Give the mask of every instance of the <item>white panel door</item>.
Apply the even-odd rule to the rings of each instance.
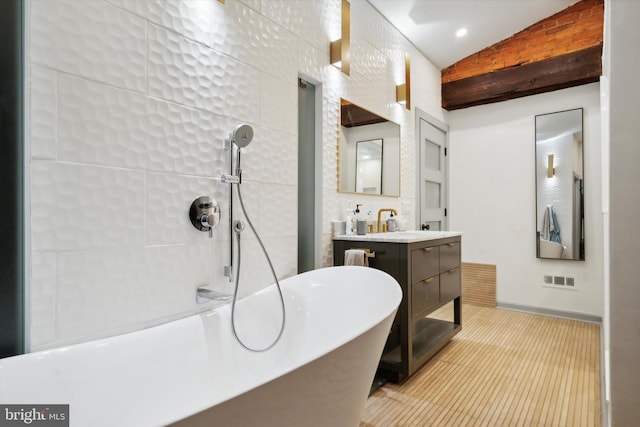
[[[445,159],[446,149],[446,132],[430,123],[423,117],[419,117],[419,184],[420,222],[421,228],[436,231],[448,229],[446,214],[447,182],[446,163]]]

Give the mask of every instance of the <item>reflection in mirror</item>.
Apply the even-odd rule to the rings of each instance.
[[[348,101],[342,99],[340,109],[339,170],[338,191],[343,192],[374,194],[396,197],[400,195],[400,126],[362,108]]]
[[[536,194],[537,230],[536,237],[538,258],[585,260],[583,181],[583,109],[565,111],[535,116],[536,158]]]
[[[356,145],[356,192],[360,192],[372,194],[381,194],[382,182],[383,138],[366,141],[358,141]]]

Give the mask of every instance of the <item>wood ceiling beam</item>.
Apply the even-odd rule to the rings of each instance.
[[[499,70],[442,84],[442,107],[447,110],[453,110],[503,101],[599,81],[602,70],[602,44],[578,51],[531,63]]]

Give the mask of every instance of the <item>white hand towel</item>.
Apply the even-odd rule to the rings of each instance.
[[[368,266],[368,259],[364,250],[360,249],[350,249],[345,251],[344,261],[344,265],[361,266]]]

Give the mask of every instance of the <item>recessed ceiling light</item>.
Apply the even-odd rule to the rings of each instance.
[[[466,36],[468,32],[467,28],[462,28],[458,30],[457,29],[456,36],[459,38]]]

